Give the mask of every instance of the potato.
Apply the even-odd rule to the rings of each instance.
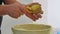
[[[37,3],[33,4],[35,3],[26,5],[26,9],[30,10],[29,11],[29,13],[36,14],[40,12],[41,10],[42,12],[41,5]]]
[[[39,5],[34,5],[30,8],[34,11],[36,10],[39,9]]]

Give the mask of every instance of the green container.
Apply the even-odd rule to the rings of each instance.
[[[42,24],[24,24],[20,25],[16,25],[12,27],[12,30],[13,34],[51,34],[51,26]]]

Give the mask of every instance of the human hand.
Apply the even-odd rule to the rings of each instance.
[[[15,18],[17,18],[21,16],[22,14],[23,16],[23,13],[20,8],[21,8],[21,4],[17,2],[14,3],[9,5],[6,5],[5,10],[6,12],[7,10],[7,14],[12,17]]]
[[[4,2],[3,0],[4,4],[8,4],[8,5],[16,2],[16,0],[4,0]]]
[[[39,3],[32,3],[28,5],[34,5],[34,4],[38,4],[39,5],[39,10],[38,10],[37,11],[35,10],[35,12],[30,12],[30,10],[29,9],[26,9],[26,5],[25,8],[23,6],[21,10],[24,12],[25,15],[34,21],[36,21],[38,19],[42,17],[41,14],[43,14],[43,12],[41,8],[41,5]],[[36,12],[38,12],[36,13]],[[34,9],[35,9],[35,8]]]

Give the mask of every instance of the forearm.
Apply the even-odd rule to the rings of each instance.
[[[5,6],[4,5],[0,5],[0,16],[7,14],[6,13],[5,8],[4,10]]]
[[[4,0],[4,3],[7,4],[11,4],[17,1],[15,0]]]

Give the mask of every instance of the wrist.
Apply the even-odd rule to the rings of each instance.
[[[4,10],[6,9],[4,5],[0,5],[0,15],[6,15],[8,13]]]

